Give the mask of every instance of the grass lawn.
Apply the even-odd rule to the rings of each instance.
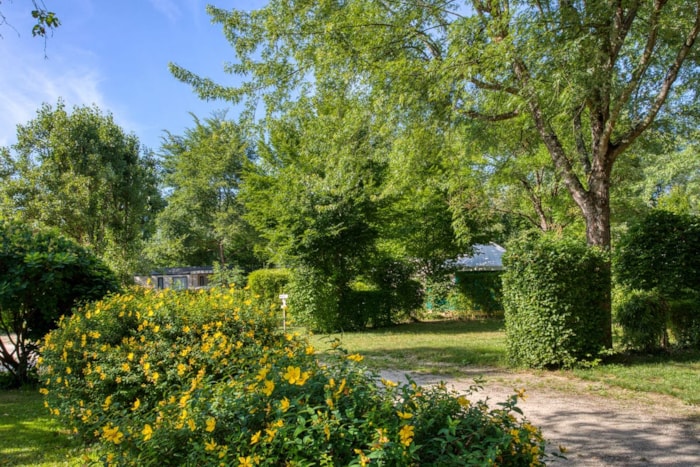
[[[0,390],[0,466],[15,466],[24,465],[45,466],[84,465],[82,458],[82,447],[55,423],[43,405],[43,397],[35,390]]]
[[[353,353],[357,352],[365,356],[365,362],[374,369],[389,368],[458,376],[462,366],[488,366],[506,368],[505,355],[505,334],[502,320],[485,320],[481,321],[444,321],[407,324],[391,328],[364,332],[313,336],[312,341],[317,348],[324,350],[333,339],[339,339],[342,347]],[[592,368],[557,372],[563,375],[606,384],[636,391],[670,395],[690,404],[700,405],[700,351],[651,356],[613,356],[610,362]]]
[[[339,339],[342,347],[351,352],[358,352],[364,356],[366,364],[375,369],[386,368],[434,373],[457,377],[465,366],[505,368],[505,335],[502,321],[494,320],[477,321],[447,321],[406,324],[394,328],[355,333],[311,336],[315,347],[322,351],[329,348],[333,340]],[[64,466],[85,465],[83,448],[49,418],[40,394],[36,390],[6,391],[0,390],[0,466],[21,465],[48,466]],[[700,404],[700,351],[658,356],[614,356],[612,362],[589,369],[557,372],[566,376],[643,392],[654,392],[672,396],[691,404]]]

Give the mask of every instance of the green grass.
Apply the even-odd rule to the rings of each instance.
[[[572,374],[583,380],[601,382],[609,385],[640,392],[664,394],[677,398],[689,404],[700,405],[700,351],[688,351],[686,352],[675,352],[667,355],[615,357],[613,362],[583,370],[573,370]]]
[[[82,449],[79,443],[57,425],[43,405],[43,397],[35,390],[24,389],[22,390],[0,390],[0,466],[17,466],[22,465],[45,466],[82,465]]]
[[[312,336],[312,343],[320,350],[327,349],[331,341],[338,338],[342,347],[352,353],[358,352],[365,357],[365,363],[373,369],[388,368],[403,370],[411,370],[444,374],[451,374],[464,365],[501,367],[505,365],[505,337],[502,320],[480,320],[478,321],[441,321],[404,324],[392,328],[373,330],[363,332]]]
[[[463,366],[488,366],[506,369],[505,352],[505,335],[503,322],[499,320],[483,320],[479,321],[443,321],[405,324],[394,328],[374,330],[365,332],[312,336],[312,343],[321,350],[326,349],[334,338],[340,340],[341,346],[350,352],[363,354],[367,365],[374,369],[389,368],[455,376],[459,374]],[[568,377],[573,377],[640,392],[663,394],[677,398],[689,404],[700,405],[700,351],[651,356],[614,356],[609,363],[586,369],[555,372]]]

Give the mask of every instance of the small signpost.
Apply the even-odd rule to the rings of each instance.
[[[280,294],[279,297],[281,299],[282,303],[281,308],[282,308],[283,316],[283,330],[286,334],[286,311],[287,305],[286,301],[288,298],[288,294]]]

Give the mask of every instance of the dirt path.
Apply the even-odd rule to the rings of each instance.
[[[468,390],[476,377],[484,377],[484,389],[470,399],[489,399],[489,405],[506,400],[516,389],[525,388],[527,397],[519,405],[528,419],[542,430],[548,443],[547,452],[557,451],[560,445],[566,448],[566,460],[552,458],[547,464],[561,466],[675,466],[700,467],[700,407],[686,405],[674,398],[657,395],[642,395],[596,383],[590,383],[553,375],[541,376],[529,373],[511,373],[485,368],[465,368],[463,376],[457,378],[409,373],[418,384],[429,385],[444,381],[448,386],[460,392]],[[382,377],[396,381],[404,381],[405,371],[382,371]]]

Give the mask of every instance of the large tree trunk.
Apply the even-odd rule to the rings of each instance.
[[[587,202],[579,204],[585,220],[587,241],[590,247],[598,247],[610,252],[611,240],[609,182],[610,178],[609,174],[601,176],[598,180],[589,180],[590,187],[584,198]],[[604,300],[600,307],[605,309],[606,320],[601,325],[602,341],[606,348],[612,348],[612,308],[611,297],[612,283],[609,281],[609,286],[604,293]],[[600,272],[611,278],[611,263],[609,259],[605,264],[606,270]]]

